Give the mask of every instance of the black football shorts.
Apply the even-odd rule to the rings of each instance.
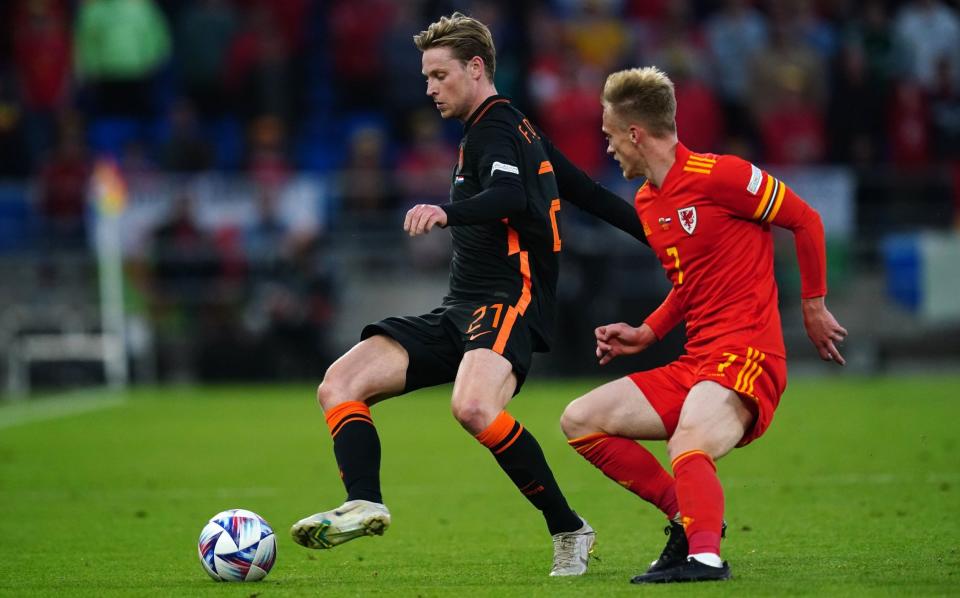
[[[451,382],[455,379],[459,365],[465,352],[479,348],[491,349],[506,358],[511,364],[517,379],[516,394],[524,382],[531,365],[533,346],[528,318],[531,314],[522,315],[513,307],[499,303],[493,304],[459,301],[448,302],[426,314],[418,316],[390,317],[368,325],[362,330],[361,340],[379,334],[393,338],[406,349],[409,359],[404,392]]]

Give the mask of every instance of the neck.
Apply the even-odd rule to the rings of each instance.
[[[478,87],[476,94],[474,95],[474,99],[466,113],[460,120],[464,123],[472,116],[482,103],[492,96],[497,95],[497,91],[495,87],[492,83],[484,83]]]
[[[653,186],[660,188],[667,174],[676,160],[676,153],[678,140],[674,137],[663,139],[656,139],[652,140],[647,157],[647,166],[645,175]]]

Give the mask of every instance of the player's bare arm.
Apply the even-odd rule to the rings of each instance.
[[[621,355],[629,355],[641,352],[656,342],[658,339],[652,328],[646,322],[637,327],[621,322],[595,328],[595,335],[597,343],[596,353],[600,365],[604,365]]]
[[[412,237],[430,232],[434,226],[444,227],[447,223],[447,214],[444,209],[437,205],[427,204],[417,204],[406,213],[403,229]]]
[[[833,315],[825,306],[824,297],[816,297],[802,300],[803,322],[809,338],[816,348],[821,358],[826,361],[833,361],[840,365],[845,365],[845,360],[837,348],[836,344],[841,342],[847,337],[847,330],[839,324]]]

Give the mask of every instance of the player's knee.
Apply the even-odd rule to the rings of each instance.
[[[332,366],[327,372],[323,380],[317,389],[317,400],[322,409],[326,411],[342,403],[352,400],[356,400],[356,398],[352,397],[347,386],[343,383]]]
[[[679,456],[687,452],[696,450],[705,452],[713,458],[715,458],[713,447],[713,443],[708,431],[699,429],[694,426],[685,426],[680,424],[667,443],[668,455],[671,461],[675,459]]]
[[[462,426],[474,435],[478,434],[488,427],[496,417],[498,412],[483,401],[472,399],[463,399],[452,402],[451,409],[454,417]]]
[[[583,406],[583,402],[578,399],[570,403],[566,408],[561,416],[560,423],[561,428],[568,439],[578,438],[596,431],[591,421],[589,410]]]

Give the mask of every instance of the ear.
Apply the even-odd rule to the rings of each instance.
[[[642,136],[642,132],[640,128],[635,125],[631,125],[628,127],[629,133],[629,137],[631,141],[634,145],[638,145]]]
[[[485,73],[485,66],[483,60],[478,56],[474,56],[469,62],[468,64],[471,75],[475,78],[483,77]]]

